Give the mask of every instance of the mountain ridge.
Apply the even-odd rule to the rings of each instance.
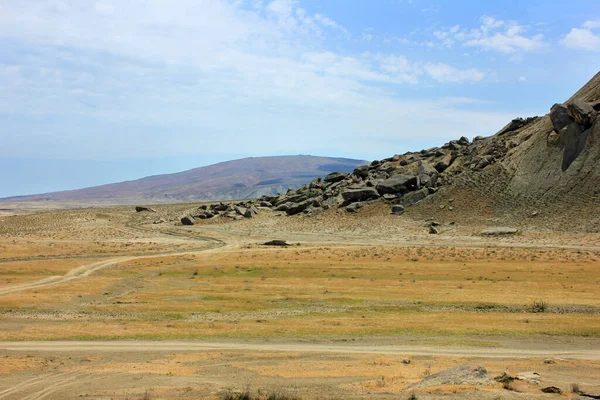
[[[317,176],[323,176],[334,170],[351,170],[367,161],[336,157],[324,157],[304,155],[252,157],[222,162],[175,173],[153,175],[137,179],[79,189],[3,198],[0,202],[41,202],[45,201],[68,202],[95,202],[117,204],[133,204],[138,202],[157,203],[214,200],[227,200],[238,198],[258,197],[269,194],[273,195],[302,185]]]

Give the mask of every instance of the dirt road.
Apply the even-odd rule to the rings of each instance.
[[[196,250],[176,251],[177,252],[169,251],[158,253],[130,256],[124,256],[116,257],[88,264],[74,269],[62,276],[53,276],[37,281],[4,287],[0,287],[0,296],[3,295],[36,288],[40,288],[63,283],[86,277],[102,269],[125,262],[137,259],[142,259],[161,257],[168,255],[185,255],[214,252],[214,251],[228,249],[237,247],[240,244],[234,239],[223,240],[210,237],[190,237],[196,240],[205,241],[209,243],[208,247]],[[168,241],[169,237],[164,239]]]
[[[321,353],[352,354],[393,354],[439,356],[495,358],[550,358],[600,360],[600,349],[562,349],[542,350],[463,346],[459,347],[422,346],[404,345],[379,345],[312,343],[251,343],[222,341],[142,341],[47,341],[0,342],[0,350],[17,351],[38,351],[71,352],[91,351],[96,352],[136,352],[159,351],[220,351],[224,350],[245,351]]]

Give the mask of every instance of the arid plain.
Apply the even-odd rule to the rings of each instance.
[[[443,216],[440,235],[428,235],[424,210],[391,216],[383,204],[367,204],[359,216],[335,208],[311,217],[264,211],[253,219],[202,221],[193,226],[180,226],[179,218],[199,205],[163,205],[150,212],[137,213],[133,207],[94,208],[48,211],[6,209],[0,216],[0,399],[169,399],[226,398],[249,389],[253,396],[308,399],[315,398],[570,398],[600,391],[600,312],[600,234],[560,234],[539,227],[523,228],[515,237],[483,237],[478,233],[493,220],[474,221],[458,207],[453,216]],[[509,383],[442,382],[410,387],[430,375],[465,363],[482,366],[494,377],[503,374],[524,377]],[[270,239],[288,240],[289,247],[263,246]],[[542,387],[559,387],[561,394],[542,393]]]

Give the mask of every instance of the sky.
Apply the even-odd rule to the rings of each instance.
[[[443,144],[453,138],[492,135],[513,118],[546,114],[553,103],[564,101],[597,72],[600,65],[600,2],[595,0],[460,1],[451,0],[0,0],[0,197],[78,188],[178,171],[242,157],[294,154],[305,154],[373,160]]]

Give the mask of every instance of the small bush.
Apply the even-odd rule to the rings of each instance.
[[[228,391],[222,395],[221,399],[224,400],[300,400],[300,398],[295,396],[284,393],[276,392],[264,393],[259,390],[257,395],[252,394],[249,389],[247,389],[241,392],[236,392]]]
[[[544,301],[534,301],[530,307],[530,311],[533,313],[543,313],[547,311],[548,311],[548,304]]]
[[[571,392],[577,394],[579,394],[581,391],[579,385],[577,383],[573,383],[572,385],[571,383]]]

